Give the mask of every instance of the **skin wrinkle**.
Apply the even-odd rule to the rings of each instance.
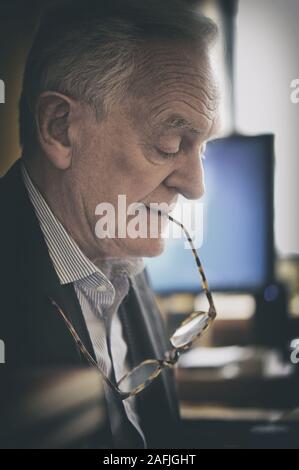
[[[161,111],[158,112],[159,108],[168,104],[169,102],[167,101],[159,105],[151,110],[153,114],[157,119],[162,112],[163,114],[163,111],[159,112]],[[198,114],[205,116],[208,120],[209,118],[209,114],[199,113],[197,108],[193,107],[194,110],[198,112]],[[188,102],[187,102],[183,100],[178,100],[173,102],[180,102],[188,105]],[[210,114],[212,117],[215,113],[211,111]],[[198,126],[194,126],[195,128]],[[167,108],[166,109],[167,111]]]
[[[194,110],[199,116],[203,116],[205,118],[209,120],[210,118],[206,114],[198,112],[198,108],[197,108],[191,105],[187,101],[183,100],[177,100],[173,102],[176,103],[180,103],[184,104]],[[160,111],[161,106],[159,106],[153,115],[156,120],[158,120],[162,114],[163,114],[169,111],[167,107],[163,108]],[[167,102],[163,104],[167,106]]]
[[[214,104],[213,108],[209,108],[205,101],[200,96],[200,105],[205,107],[208,111],[208,113],[199,113],[206,119],[211,119],[215,113],[217,109],[218,105],[218,99],[216,91],[210,95],[206,92],[202,86],[198,85],[198,81],[196,85],[188,83],[187,85],[203,92],[206,98],[208,98],[210,102]],[[156,107],[158,108],[152,107],[150,112],[153,114],[153,118],[158,120],[159,115],[163,113],[163,112],[167,112],[167,108],[163,108],[163,106],[167,106],[168,102],[161,103]],[[169,90],[163,93],[157,95],[157,97],[152,97],[152,104],[155,105],[155,102],[160,100],[162,97],[169,96],[171,92],[177,93],[182,93],[182,91],[175,88],[170,91]],[[159,91],[160,89],[164,90],[164,87],[170,83],[177,86],[177,80],[173,80],[173,75],[169,78],[164,78],[163,85],[157,87]],[[181,75],[181,77],[189,77],[189,73],[179,71],[175,72],[177,76]],[[188,93],[188,96],[192,99],[198,98],[193,93]],[[202,77],[204,75],[196,73],[198,74],[192,74],[192,78]],[[192,106],[184,100],[181,101],[188,106]],[[194,67],[190,67],[190,70],[194,70]],[[193,108],[196,112],[198,111],[194,106]],[[218,89],[215,87],[211,87],[215,90]],[[184,86],[186,85],[186,81],[184,81]],[[162,110],[158,109],[162,106]],[[173,63],[171,63],[171,64],[173,68]],[[157,126],[159,126],[159,120]]]
[[[211,90],[206,89],[201,86],[201,82],[207,82],[209,79],[209,77],[202,74],[197,73],[195,74],[191,74],[187,72],[179,72],[175,73],[167,71],[167,73],[164,72],[160,74],[158,72],[154,81],[154,86],[157,82],[157,87],[162,86],[169,82],[170,84],[174,83],[179,84],[177,83],[181,81],[183,86],[189,86],[195,89],[201,90],[205,96],[207,100],[213,102],[217,97],[217,88],[210,86]],[[194,82],[190,81],[186,81],[186,77],[191,80],[194,79]],[[180,80],[182,76],[184,80]],[[211,81],[212,84],[212,78]]]
[[[157,97],[153,97],[151,101],[153,105],[151,109],[153,114],[155,114],[155,102],[161,100],[161,98],[167,96],[167,94],[180,92],[181,90],[172,87],[177,87],[178,83],[181,82],[185,93],[187,95],[192,99],[198,99],[200,106],[206,108],[207,114],[202,113],[207,119],[212,118],[213,113],[216,111],[218,104],[217,88],[210,86],[205,88],[199,84],[204,81],[206,84],[209,73],[207,70],[205,75],[198,71],[198,67],[191,66],[189,62],[182,61],[180,67],[184,67],[183,72],[174,61],[172,62],[167,62],[171,64],[169,71],[169,67],[163,63],[163,73],[157,72],[154,82],[158,82],[158,87],[162,88],[163,92],[159,93],[159,89],[157,92]],[[202,96],[197,97],[193,92],[197,90],[200,91],[204,96],[204,100]],[[159,66],[159,56],[155,55],[156,63],[155,69]],[[167,85],[170,89],[165,92],[164,91],[164,90]],[[191,105],[190,106],[196,111],[196,107]],[[174,73],[172,73],[173,68],[175,71],[175,80],[174,77]],[[192,84],[192,79],[197,82]],[[212,78],[208,83],[213,83]],[[192,94],[190,91],[188,88],[192,89]],[[189,105],[184,99],[186,105]],[[163,53],[161,57],[165,57]],[[214,106],[210,105],[214,102]],[[185,80],[188,76],[188,81]],[[193,73],[189,74],[191,70]],[[135,83],[137,88],[139,86]],[[169,61],[169,54],[168,57],[168,61]]]
[[[217,111],[217,106],[216,104],[214,108],[209,107],[202,99],[201,103],[204,107],[206,109],[207,113],[215,114],[216,109]],[[173,94],[177,94],[181,93],[181,90],[179,89],[174,89],[170,92],[168,91],[164,93],[161,93],[159,96],[160,99],[166,97],[171,93]],[[187,95],[192,99],[197,99],[199,98],[195,95],[191,93],[187,92],[187,90],[185,90],[186,94]]]
[[[153,121],[158,121],[157,127],[159,125],[159,117],[163,112],[167,113],[167,106],[171,100],[171,96],[170,96],[172,92],[177,93],[182,93],[182,91],[175,89],[175,91],[173,90],[158,94],[157,97],[152,98],[152,103],[151,112]],[[214,103],[215,103],[213,111],[207,106],[205,101],[202,98],[204,97],[200,96],[199,98],[193,94],[185,93],[192,100],[196,99],[200,102],[199,106],[206,108],[208,111],[207,115],[204,112],[200,113],[197,108],[184,100],[179,100],[184,104],[191,107],[197,114],[203,116],[205,119],[210,120],[216,112],[218,104],[218,100],[219,99],[215,98]],[[169,100],[159,104],[158,106],[154,106],[157,101],[161,100],[161,97],[165,98],[165,96],[169,96]],[[202,86],[200,86],[198,90],[202,91]],[[175,85],[178,83],[176,81],[172,83]],[[173,105],[175,102],[173,99],[172,101]],[[195,85],[193,89],[196,89]],[[201,125],[197,127],[202,127]]]
[[[217,98],[217,92],[215,91],[213,96],[209,96],[208,94],[201,86],[195,87],[195,85],[191,83],[185,82],[184,81],[184,86],[190,86],[190,88],[194,88],[195,90],[197,89],[202,92],[209,102],[216,104],[213,108],[209,108],[206,103],[202,103],[210,110],[214,112],[217,107],[217,103],[215,101]],[[173,80],[173,78],[165,79],[164,78],[163,85],[169,84],[167,85],[177,85],[177,81]],[[178,92],[182,90],[177,89],[179,90],[172,90]],[[197,98],[195,94],[191,97]],[[163,97],[163,94],[159,95]],[[168,93],[166,91],[165,95]]]

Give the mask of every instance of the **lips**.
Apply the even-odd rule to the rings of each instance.
[[[172,211],[178,200],[178,196],[176,196],[172,201],[168,202],[165,201],[161,202],[151,201],[153,202],[145,202],[141,203],[144,204],[150,212],[152,210],[154,211],[164,213],[162,214],[167,215]],[[166,211],[166,212],[160,209],[157,209],[151,205],[160,205],[165,204],[169,207],[172,207],[172,210]]]
[[[150,207],[150,205],[146,205],[148,204],[145,205],[149,213],[153,211],[158,213],[160,216],[163,215],[167,217],[168,217],[168,216],[171,211],[167,212],[164,211],[159,208],[160,209],[158,209],[154,207]],[[154,204],[153,202],[152,204]]]

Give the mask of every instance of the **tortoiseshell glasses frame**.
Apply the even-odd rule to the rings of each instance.
[[[62,317],[81,352],[90,364],[98,369],[108,385],[117,392],[122,400],[138,394],[143,390],[157,378],[165,367],[174,367],[178,360],[181,353],[190,349],[194,342],[206,332],[216,318],[216,311],[213,299],[203,268],[191,237],[183,224],[174,219],[171,215],[160,213],[162,215],[167,216],[169,220],[178,225],[183,231],[191,247],[192,251],[201,279],[202,288],[207,298],[209,304],[209,308],[208,312],[200,311],[194,312],[185,319],[174,333],[170,339],[173,349],[167,351],[163,359],[149,359],[144,361],[129,372],[115,384],[106,376],[89,352],[81,340],[72,324],[64,312],[54,300],[50,299],[52,303]]]

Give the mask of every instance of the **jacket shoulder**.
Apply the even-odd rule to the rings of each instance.
[[[1,211],[0,215],[2,219],[4,215],[8,215],[14,205],[18,204],[23,193],[25,188],[23,184],[21,172],[21,163],[19,159],[8,171],[4,176],[0,178],[0,203]]]

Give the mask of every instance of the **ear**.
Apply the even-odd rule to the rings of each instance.
[[[77,110],[77,103],[70,98],[62,94],[54,92],[43,92],[39,98],[36,107],[36,124],[39,142],[44,153],[55,168],[62,170],[68,169],[71,165],[73,152],[73,144],[72,137],[75,133],[73,127],[75,126]]]

